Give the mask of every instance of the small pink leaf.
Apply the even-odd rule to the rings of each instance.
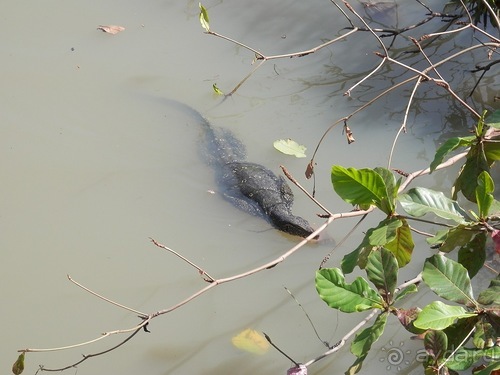
[[[107,33],[113,34],[114,35],[124,30],[125,30],[125,28],[121,26],[113,25],[100,25],[96,28],[99,30],[101,30]]]
[[[491,236],[495,245],[495,250],[497,254],[500,254],[500,230],[493,230]]]
[[[301,364],[297,365],[299,366],[295,366],[289,369],[288,368],[287,375],[307,375],[307,368],[305,365]]]

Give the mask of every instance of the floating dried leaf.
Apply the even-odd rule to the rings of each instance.
[[[281,152],[288,155],[293,155],[299,158],[301,158],[306,157],[305,150],[306,152],[306,147],[302,145],[300,145],[296,142],[289,138],[289,139],[285,140],[281,139],[274,142],[273,144],[275,148],[276,149]]]
[[[256,331],[251,329],[246,329],[238,334],[238,335],[232,338],[232,344],[239,349],[245,351],[255,354],[261,355],[267,352],[269,348],[269,344],[263,335]]]
[[[114,35],[124,30],[125,30],[125,28],[121,26],[113,25],[99,25],[97,28],[97,30],[101,30],[104,32]]]

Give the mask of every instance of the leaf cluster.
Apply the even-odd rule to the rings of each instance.
[[[498,339],[500,335],[500,276],[492,280],[489,287],[474,297],[471,280],[484,265],[488,238],[494,236],[500,223],[500,204],[494,197],[495,185],[489,170],[500,155],[500,142],[496,130],[500,128],[500,110],[486,119],[483,115],[475,128],[475,136],[450,139],[438,149],[429,170],[434,171],[449,153],[463,147],[468,148],[466,160],[455,182],[452,198],[446,197],[444,193],[421,187],[413,188],[403,193],[398,191],[401,183],[392,172],[383,168],[365,169],[347,168],[336,165],[331,169],[331,180],[335,192],[346,202],[364,209],[374,206],[387,216],[376,226],[368,229],[360,245],[344,257],[340,268],[319,269],[316,274],[316,288],[321,299],[331,307],[347,313],[377,309],[379,313],[372,326],[358,333],[351,345],[351,351],[357,358],[346,373],[357,373],[372,346],[382,335],[390,315],[394,315],[405,329],[424,338],[424,345],[427,355],[424,365],[428,374],[465,370],[484,357],[497,359],[480,372],[486,374],[500,368]],[[398,301],[411,293],[417,292],[417,282],[399,290],[396,286],[398,271],[411,261],[414,244],[410,220],[420,220],[423,215],[432,215],[439,220],[445,220],[446,229],[437,231],[427,242],[441,251],[425,260],[422,272],[422,280],[439,298],[455,303],[451,305],[437,300],[422,308],[416,307],[403,309],[396,306]],[[477,206],[477,210],[466,212],[456,200],[458,192]],[[366,271],[366,279],[359,276],[351,283],[346,282],[345,275],[352,272],[356,266]],[[445,255],[458,248],[458,262]],[[396,207],[398,202],[407,215],[397,214]]]

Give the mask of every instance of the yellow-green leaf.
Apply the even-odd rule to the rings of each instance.
[[[14,373],[12,374],[19,375],[23,372],[24,368],[24,362],[25,354],[24,352],[19,355],[17,360],[15,362],[12,367],[12,371]]]
[[[205,7],[200,3],[199,2],[200,13],[199,18],[201,25],[206,32],[209,32],[209,18],[208,13]]]
[[[213,89],[216,94],[219,95],[224,95],[224,94],[217,86],[215,82],[213,85]]]
[[[300,145],[295,141],[289,138],[290,139],[283,140],[283,139],[275,141],[273,144],[274,148],[283,153],[288,155],[292,155],[297,157],[298,158],[302,158],[306,157],[306,156],[305,152],[307,148],[305,146],[301,145]]]
[[[245,351],[255,354],[261,355],[266,353],[269,348],[269,343],[263,335],[256,331],[251,329],[246,329],[238,334],[238,335],[232,338],[232,344],[239,349]]]

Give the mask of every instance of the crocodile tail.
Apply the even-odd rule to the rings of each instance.
[[[193,108],[183,103],[170,99],[166,99],[167,104],[184,113],[197,122],[202,128],[204,132],[204,139],[203,156],[209,165],[224,165],[229,163],[245,161],[246,157],[246,149],[242,142],[236,138],[230,130],[219,128],[214,128],[206,118],[199,112]]]

